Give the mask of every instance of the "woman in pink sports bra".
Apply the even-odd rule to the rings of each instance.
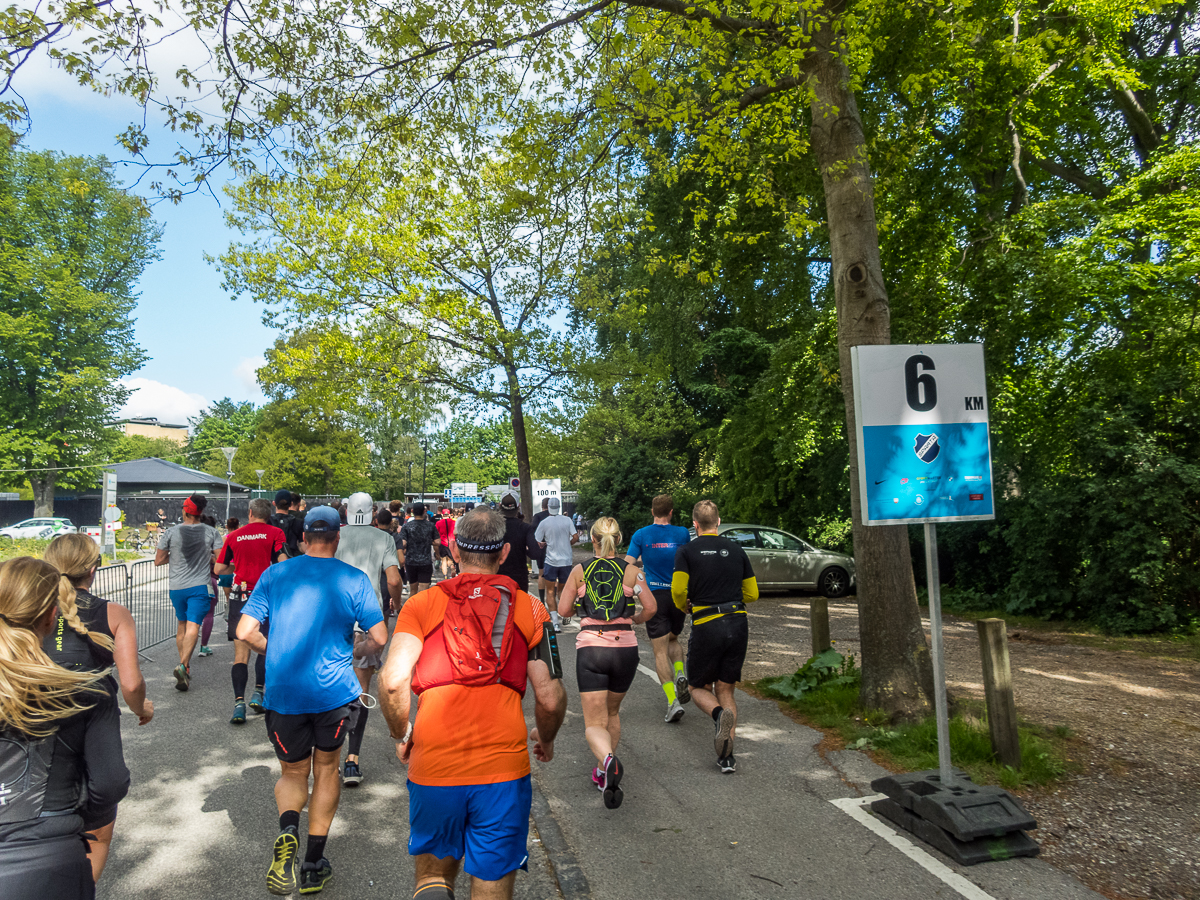
[[[592,772],[592,780],[602,793],[607,809],[619,808],[624,795],[619,786],[624,768],[615,754],[620,736],[620,706],[636,675],[639,658],[634,624],[645,622],[656,613],[656,600],[647,586],[641,569],[615,557],[623,537],[615,520],[605,516],[594,523],[590,532],[597,557],[573,567],[559,599],[558,613],[566,618],[578,611],[582,617],[576,643],[576,673],[585,723],[585,738],[598,763]]]

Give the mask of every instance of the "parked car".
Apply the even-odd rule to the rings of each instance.
[[[78,530],[69,519],[61,518],[42,517],[28,519],[6,528],[0,528],[0,536],[15,539],[36,538],[45,539],[61,534],[77,533]]]
[[[817,592],[829,597],[843,597],[856,586],[854,557],[841,553],[818,549],[796,536],[778,529],[750,524],[722,522],[718,530],[719,534],[743,547],[751,561],[759,588],[798,590]]]

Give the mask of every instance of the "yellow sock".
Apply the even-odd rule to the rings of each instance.
[[[666,696],[669,704],[672,704],[676,702],[676,694],[675,685],[670,682],[661,686]]]
[[[684,664],[681,660],[673,663],[674,672],[677,679],[684,674]]]

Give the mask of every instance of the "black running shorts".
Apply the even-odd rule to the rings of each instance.
[[[228,610],[226,615],[227,621],[227,638],[230,642],[236,640],[236,631],[246,600],[238,600],[235,596],[231,595],[228,601]],[[260,625],[260,633],[267,637],[269,630],[269,622],[262,622]]]
[[[413,584],[430,584],[432,580],[433,570],[433,566],[430,562],[429,564],[406,564],[405,570],[408,583]]]
[[[675,605],[671,595],[670,589],[657,589],[652,592],[657,604],[656,614],[646,622],[648,636],[652,639],[664,637],[670,634],[677,636],[682,632],[686,617],[686,612],[678,609]]]
[[[638,647],[581,647],[576,649],[576,671],[579,692],[609,691],[616,693],[625,693],[630,689],[636,675],[639,660]]]
[[[744,613],[725,614],[719,618],[699,625],[693,624],[690,634],[687,659],[687,674],[689,685],[696,687],[703,687],[718,681],[730,684],[740,682],[748,644],[748,617]]]
[[[268,709],[265,715],[265,721],[271,743],[279,760],[286,762],[300,762],[310,757],[314,748],[326,752],[338,751],[345,741],[350,713],[350,706],[342,706],[326,712],[313,714],[281,714]]]

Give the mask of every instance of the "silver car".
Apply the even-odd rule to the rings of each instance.
[[[840,597],[848,594],[855,585],[855,563],[853,557],[845,554],[818,549],[792,534],[773,528],[750,524],[722,522],[717,531],[720,535],[742,546],[750,559],[759,588],[814,591],[828,597]]]
[[[22,521],[12,526],[0,529],[0,537],[6,537],[16,539],[32,538],[37,539],[47,539],[60,534],[76,533],[77,529],[68,518],[40,517]]]

